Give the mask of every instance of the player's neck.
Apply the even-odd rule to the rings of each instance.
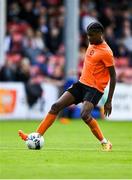
[[[94,45],[99,45],[103,43],[104,41],[102,38],[100,39],[98,39]]]

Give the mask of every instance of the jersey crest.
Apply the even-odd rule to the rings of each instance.
[[[94,54],[94,50],[91,50],[89,54],[92,56]]]

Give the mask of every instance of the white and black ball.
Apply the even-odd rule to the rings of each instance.
[[[44,140],[43,136],[42,136],[38,133],[35,132],[30,134],[29,133],[28,138],[26,142],[27,147],[30,149],[38,150],[42,148],[44,144]]]

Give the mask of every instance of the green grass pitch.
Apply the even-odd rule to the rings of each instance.
[[[39,123],[38,121],[4,121],[0,122],[0,179],[67,179],[132,179],[132,122],[115,122],[99,121],[99,123],[104,132],[105,136],[109,138],[113,144],[113,148],[112,152],[102,152],[100,149],[100,145],[96,139],[91,133],[88,127],[80,120],[72,120],[69,124],[65,125],[60,123],[60,121],[56,121],[52,127],[46,132],[45,137],[45,145],[43,149],[39,150],[28,150],[24,142],[20,140],[17,134],[18,129],[22,129],[27,132],[34,132]]]

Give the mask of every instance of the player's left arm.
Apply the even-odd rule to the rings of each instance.
[[[109,116],[111,114],[112,110],[112,100],[115,88],[116,82],[116,74],[114,65],[109,67],[108,68],[110,76],[110,81],[109,90],[108,97],[104,106],[104,112],[105,116]]]

